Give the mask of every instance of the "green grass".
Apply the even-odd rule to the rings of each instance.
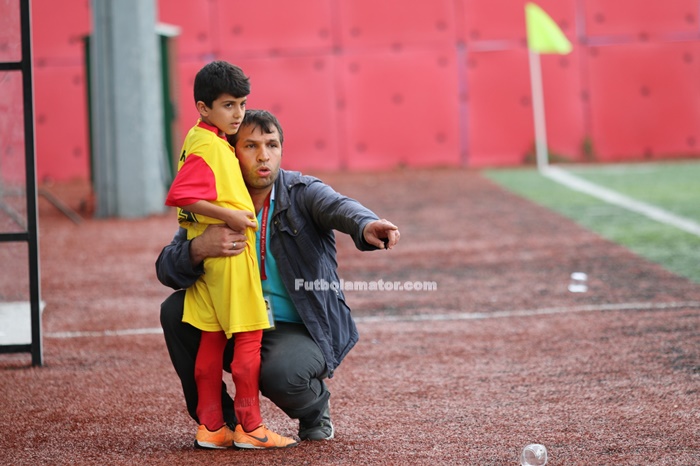
[[[482,171],[484,175],[512,192],[555,211],[610,240],[626,247],[642,257],[660,264],[675,273],[700,283],[700,237],[650,219],[644,216],[604,202],[594,197],[571,190],[542,176],[533,168],[517,169],[495,169]],[[582,178],[631,197],[700,223],[700,162],[671,162],[665,163],[623,165],[565,166],[566,170]]]
[[[666,163],[610,166],[580,166],[569,169],[571,173],[587,180],[614,190],[633,198],[662,208],[677,215],[682,216],[700,223],[700,162],[670,162]]]

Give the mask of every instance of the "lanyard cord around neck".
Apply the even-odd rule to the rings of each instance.
[[[262,281],[267,279],[265,263],[266,253],[266,239],[267,231],[268,215],[270,206],[271,198],[271,191],[269,192],[265,200],[262,212],[260,239],[260,276]]]

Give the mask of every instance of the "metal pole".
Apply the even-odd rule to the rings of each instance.
[[[20,4],[21,38],[22,48],[22,65],[24,120],[27,218],[29,274],[29,284],[31,319],[31,350],[33,366],[41,366],[43,362],[41,311],[40,306],[41,301],[40,284],[39,249],[36,173],[35,158],[34,114],[33,95],[32,62],[31,31],[31,16],[30,0],[22,0]]]
[[[156,30],[156,0],[92,0],[93,32],[90,48],[91,78],[92,133],[94,140],[95,189],[97,197],[97,217],[134,218],[164,212],[165,188],[164,164],[165,150],[159,39]]]

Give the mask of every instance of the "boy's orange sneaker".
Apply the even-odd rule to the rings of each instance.
[[[233,446],[235,435],[233,431],[226,425],[215,431],[210,431],[203,425],[199,425],[195,441],[195,447],[207,449],[225,449]]]
[[[280,448],[292,447],[298,444],[294,439],[282,436],[270,430],[264,425],[260,426],[252,432],[246,433],[239,423],[234,432],[234,445],[239,448],[246,449],[257,449]]]

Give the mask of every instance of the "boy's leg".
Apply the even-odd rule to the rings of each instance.
[[[283,448],[296,446],[297,442],[291,438],[282,436],[268,429],[262,422],[259,403],[260,354],[262,330],[238,333],[233,336],[235,340],[233,361],[231,367],[231,372],[236,391],[234,402],[237,417],[240,422],[235,431],[234,444],[237,448],[249,449],[272,448]]]
[[[277,322],[275,330],[263,333],[261,374],[260,387],[262,394],[271,400],[291,418],[299,419],[301,424],[307,427],[314,426],[325,420],[329,422],[328,403],[330,394],[323,380],[327,377],[325,360],[320,350],[303,325]]]
[[[190,325],[182,322],[185,291],[181,290],[173,293],[161,304],[160,320],[171,361],[181,382],[187,406],[188,413],[200,425],[199,419],[196,412],[198,401],[197,387],[195,379],[195,362],[201,338],[201,331]],[[221,381],[221,395],[224,418],[231,429],[235,429],[236,421],[233,408],[233,402],[226,390],[225,384]],[[224,360],[223,367],[228,367],[230,363],[230,351],[227,351],[228,358]]]
[[[234,402],[234,406],[237,419],[246,432],[251,432],[259,427],[262,423],[262,417],[260,413],[259,396],[260,354],[262,330],[243,332],[234,334],[234,351],[231,366],[231,373],[236,392]]]
[[[225,425],[222,411],[220,390],[222,378],[223,354],[227,339],[225,333],[221,332],[201,332],[201,339],[195,362],[195,379],[199,396],[196,413],[202,425],[212,432],[216,431]]]

